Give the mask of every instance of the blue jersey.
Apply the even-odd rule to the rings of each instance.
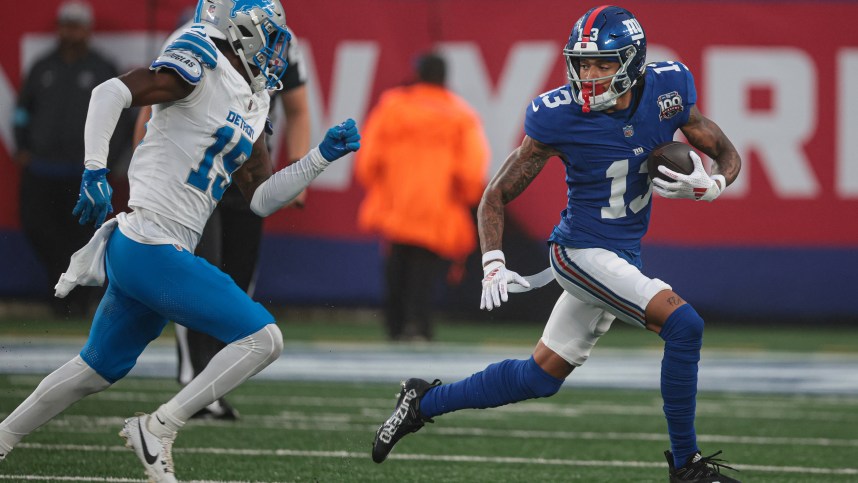
[[[584,114],[579,104],[573,102],[569,84],[540,95],[531,102],[525,118],[525,132],[531,138],[559,150],[565,167],[568,201],[549,239],[565,246],[580,248],[603,248],[616,252],[637,266],[641,239],[648,229],[652,192],[646,162],[649,153],[659,144],[673,139],[674,132],[688,121],[690,109],[696,102],[696,91],[692,75],[685,66],[677,62],[660,62],[647,65],[642,89],[633,89],[635,97],[629,109],[611,113],[594,111]]]

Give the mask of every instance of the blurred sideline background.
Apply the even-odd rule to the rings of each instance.
[[[740,179],[713,204],[655,198],[653,220],[644,245],[645,272],[668,282],[706,317],[749,324],[799,323],[850,325],[858,320],[858,222],[858,136],[858,92],[852,87],[858,74],[858,41],[853,28],[858,2],[709,2],[622,2],[634,13],[647,31],[649,60],[678,60],[688,65],[696,77],[700,109],[723,128],[742,154],[744,165]],[[449,86],[479,110],[492,146],[492,175],[521,139],[525,109],[536,95],[566,82],[561,51],[574,22],[589,6],[549,0],[286,0],[287,23],[300,37],[308,71],[314,145],[331,122],[351,116],[361,123],[381,91],[407,80],[416,53],[436,47],[445,53],[450,63]],[[351,157],[339,161],[313,183],[305,210],[285,210],[267,219],[255,299],[272,308],[297,307],[310,316],[324,310],[378,309],[383,295],[382,247],[374,237],[358,231],[355,222],[358,203],[364,195],[353,179]],[[0,139],[0,300],[8,314],[30,310],[51,295],[47,279],[20,232],[18,217],[18,168],[12,163],[13,141],[11,121],[18,89],[30,64],[53,45],[57,0],[32,3],[0,32]],[[186,0],[129,1],[89,0],[95,11],[93,46],[118,64],[121,72],[151,63],[182,10],[196,3]],[[530,189],[508,207],[505,249],[509,265],[521,273],[533,273],[547,266],[545,240],[565,203],[562,165],[554,159]],[[480,272],[478,254],[471,256],[461,285],[450,287],[439,300],[442,316],[478,321],[505,319],[543,324],[560,290],[556,285],[525,295],[489,314],[477,311]],[[113,166],[114,208],[124,208],[123,166]],[[285,158],[281,139],[275,139],[275,153]]]

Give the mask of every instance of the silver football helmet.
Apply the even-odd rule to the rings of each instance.
[[[207,33],[214,37],[226,40],[242,61],[251,81],[251,88],[254,93],[266,89],[278,90],[282,88],[281,78],[285,72],[287,64],[287,50],[291,36],[286,27],[285,14],[279,0],[199,0],[195,16],[195,22],[207,25]],[[255,66],[259,71],[258,76],[252,73],[251,66]]]

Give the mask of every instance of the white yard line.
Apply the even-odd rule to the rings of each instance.
[[[296,430],[346,432],[364,432],[371,433],[378,429],[376,425],[364,423],[365,418],[343,413],[306,415],[298,413],[285,412],[277,416],[245,416],[239,421],[233,422],[194,420],[191,427],[198,426],[236,427],[278,430]],[[651,433],[527,430],[507,429],[497,430],[484,428],[456,426],[458,427],[431,427],[433,433],[448,435],[530,439],[591,440],[643,441],[667,441],[667,435],[663,433]],[[778,437],[704,434],[698,436],[698,441],[713,443],[759,445],[763,446],[848,447],[858,448],[858,439],[849,439],[814,437]],[[100,417],[69,415],[57,419],[48,423],[52,432],[86,433],[100,433],[104,427],[120,427],[124,419],[120,417]]]
[[[662,468],[665,464],[644,461],[602,460],[588,460],[482,456],[462,455],[397,454],[392,454],[388,459],[468,463],[513,464],[519,465],[524,464],[543,466],[627,467],[648,468]],[[243,456],[263,456],[342,459],[369,459],[369,453],[361,453],[346,451],[317,451],[282,449],[267,450],[263,449],[192,448],[191,448],[174,448],[176,452],[183,453]],[[829,468],[789,466],[743,465],[736,464],[735,469],[762,472],[824,475],[858,475],[858,468]],[[24,443],[19,446],[31,449],[104,452],[128,451],[123,446],[112,446]],[[135,482],[141,480],[123,479],[79,479],[79,477],[59,477],[57,479],[74,478],[62,481],[98,481]],[[9,475],[10,478],[24,478],[21,476]]]

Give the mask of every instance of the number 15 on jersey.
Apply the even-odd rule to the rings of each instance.
[[[236,132],[232,126],[222,126],[213,135],[215,142],[207,148],[197,169],[190,171],[186,182],[205,193],[211,185],[211,195],[213,199],[219,201],[222,197],[224,192],[231,182],[231,175],[250,155],[252,151],[252,144],[249,139],[239,133],[237,142],[226,154],[220,155],[235,136]],[[222,165],[227,177],[225,178],[219,173],[215,175],[214,180],[210,179],[210,173],[216,159],[222,160]]]

